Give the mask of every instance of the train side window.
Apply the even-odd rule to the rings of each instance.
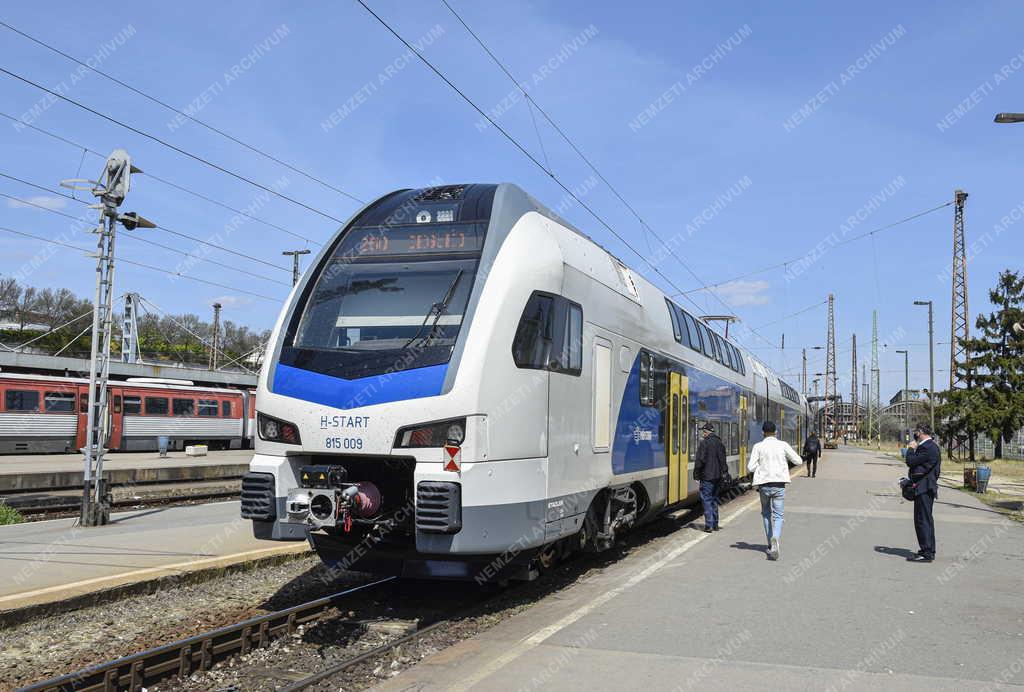
[[[121,414],[122,410],[122,397],[119,395],[115,395],[112,400],[113,408],[113,413]]]
[[[680,343],[688,347],[693,348],[685,321],[685,312],[677,306],[673,306],[677,321],[680,328]]]
[[[75,395],[72,393],[56,392],[46,392],[44,395],[44,411],[58,413],[73,413],[75,409]]]
[[[710,332],[702,322],[696,321],[697,326],[702,338],[703,353],[706,357],[717,360]]]
[[[545,369],[549,365],[553,339],[551,319],[554,305],[554,297],[535,293],[530,298],[523,312],[513,341],[512,350],[514,361],[518,368]]]
[[[142,413],[142,398],[138,396],[125,395],[123,401],[123,413],[126,415],[137,415]]]
[[[172,400],[173,402],[173,415],[178,416],[191,416],[195,415],[195,401],[191,399],[178,399],[176,398]]]
[[[534,291],[523,311],[512,346],[513,359],[518,368],[543,369],[570,375],[579,376],[582,370],[582,334],[583,320],[581,307],[560,296],[553,296]]]
[[[689,313],[684,312],[684,317],[687,328],[691,348],[696,351],[701,352],[703,349],[700,332],[694,319]]]
[[[145,411],[147,415],[167,415],[169,411],[168,399],[164,397],[145,397]]]
[[[654,362],[652,354],[647,351],[640,351],[639,378],[640,379],[639,390],[640,404],[644,406],[654,406],[656,401],[655,390],[655,381]]]
[[[79,412],[85,415],[88,411],[88,395],[83,393],[79,395]]]
[[[7,411],[22,411],[39,412],[39,392],[30,390],[7,390],[5,394],[5,406]]]
[[[217,400],[212,400],[198,399],[198,415],[202,417],[216,417],[218,414],[218,409],[219,405]]]
[[[735,422],[731,423],[732,433],[732,454],[739,454],[740,440],[739,425]]]
[[[674,305],[666,297],[666,306],[667,306],[673,330],[674,337],[677,342],[681,342],[681,333]]]
[[[567,302],[568,310],[565,339],[564,338],[566,357],[563,361],[563,366],[569,374],[579,375],[582,370],[582,353],[583,325],[582,308],[578,305]]]
[[[745,376],[746,372],[745,366],[745,362],[741,352],[737,348],[736,351],[738,358],[740,373]]]
[[[221,410],[222,416],[226,418],[231,417],[231,401],[223,401],[221,406]]]

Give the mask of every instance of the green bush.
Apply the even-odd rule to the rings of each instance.
[[[14,524],[23,522],[24,518],[17,510],[0,501],[0,525]]]

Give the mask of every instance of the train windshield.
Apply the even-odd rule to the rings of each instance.
[[[281,363],[348,379],[446,363],[450,358],[460,330],[475,277],[483,231],[474,226],[462,228],[456,225],[440,229],[351,229],[320,270],[319,276],[296,315],[302,314],[282,345]]]

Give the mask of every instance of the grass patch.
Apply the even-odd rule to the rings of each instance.
[[[5,502],[0,502],[0,525],[16,524],[24,521],[24,517],[15,509],[9,506]]]

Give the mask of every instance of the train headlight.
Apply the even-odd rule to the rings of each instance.
[[[419,448],[442,447],[451,442],[457,445],[461,444],[465,438],[466,418],[460,418],[403,428],[398,431],[394,446],[400,448]]]
[[[258,426],[259,435],[262,440],[295,445],[301,444],[301,441],[298,429],[293,423],[286,422],[258,412]]]

